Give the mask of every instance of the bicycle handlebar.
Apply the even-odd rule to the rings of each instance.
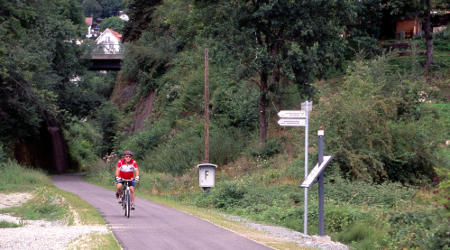
[[[128,181],[134,181],[135,179],[136,178],[124,179],[122,178],[119,180],[123,182]]]

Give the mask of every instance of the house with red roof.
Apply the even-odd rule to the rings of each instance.
[[[121,47],[121,41],[122,35],[115,31],[109,28],[107,28],[101,33],[95,41],[97,45],[103,45],[103,49],[106,55],[107,54],[116,54],[120,51]]]

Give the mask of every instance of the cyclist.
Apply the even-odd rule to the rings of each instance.
[[[135,182],[139,182],[139,171],[138,166],[136,162],[132,157],[133,155],[131,151],[127,150],[124,153],[124,157],[118,161],[117,166],[115,173],[116,179],[116,197],[120,204],[121,198],[120,200],[122,189],[122,179],[130,179],[135,177],[135,180],[131,182],[130,188],[131,196],[131,209],[134,210],[135,208],[134,204],[135,196],[134,190]]]

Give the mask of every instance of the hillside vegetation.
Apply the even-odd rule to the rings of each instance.
[[[447,204],[448,186],[449,148],[444,144],[449,132],[449,106],[447,102],[439,104],[441,96],[422,79],[423,73],[411,58],[399,65],[394,61],[398,58],[391,55],[353,62],[344,75],[329,82],[319,81],[315,84],[320,91],[316,97],[318,104],[314,106],[311,119],[312,128],[325,127],[325,153],[336,156],[325,173],[325,230],[334,240],[343,242],[360,249],[405,247],[409,248],[434,249],[448,246],[447,227],[449,216]],[[216,209],[262,222],[285,226],[299,231],[303,231],[303,191],[299,186],[303,180],[304,166],[304,134],[302,129],[282,128],[277,125],[275,116],[269,125],[271,137],[265,147],[260,150],[254,136],[238,134],[243,131],[232,132],[213,123],[211,137],[211,162],[219,164],[216,176],[216,186],[207,196],[198,186],[198,171],[194,166],[201,162],[203,144],[202,137],[203,121],[199,118],[192,120],[180,120],[188,125],[177,127],[173,138],[161,140],[156,147],[150,147],[139,162],[142,180],[138,190],[142,192],[169,197],[194,206]],[[106,184],[111,183],[115,161],[113,157],[110,162],[99,164],[90,170],[92,181]],[[317,234],[318,212],[317,184],[310,189],[308,233]],[[156,133],[160,133],[162,120],[137,135],[130,137],[126,144],[137,152],[143,152],[143,147],[135,140],[147,138],[151,143]],[[317,160],[315,129],[310,133],[310,169]],[[402,74],[390,72],[399,66],[418,69],[419,71],[405,70]]]
[[[345,73],[327,81],[316,81],[314,85],[316,92],[311,120],[310,144],[310,169],[317,160],[315,128],[323,126],[325,130],[325,153],[336,156],[325,173],[325,231],[334,240],[343,242],[359,249],[404,248],[435,249],[448,247],[448,200],[449,148],[444,144],[449,135],[450,106],[441,87],[448,83],[448,59],[444,55],[446,50],[438,51],[435,56],[439,61],[438,68],[429,75],[420,65],[420,56],[398,57],[393,53],[367,60],[359,59],[350,63]],[[203,146],[203,118],[196,114],[171,121],[161,116],[141,132],[128,138],[122,145],[135,151],[142,172],[139,191],[174,199],[195,206],[216,209],[262,222],[285,226],[299,231],[303,231],[304,192],[299,186],[303,180],[304,166],[304,129],[279,127],[276,123],[277,117],[271,117],[269,124],[269,139],[263,148],[258,147],[258,141],[251,127],[246,129],[225,124],[223,116],[212,116],[211,133],[211,162],[219,165],[216,177],[216,186],[207,196],[198,186],[198,171],[194,166],[201,162]],[[107,184],[111,182],[116,157],[112,157],[110,162],[99,164],[90,170],[92,181]],[[317,235],[318,211],[317,184],[310,189],[308,233]],[[292,102],[290,109],[299,109],[299,104],[295,102],[298,89],[287,87],[286,102]],[[246,102],[249,96],[236,99],[235,113],[241,111],[239,101]]]
[[[449,248],[449,209],[450,155],[448,143],[450,136],[450,27],[432,35],[434,64],[425,63],[427,43],[419,36],[400,41],[387,39],[394,37],[395,21],[414,15],[426,20],[432,8],[449,9],[447,1],[420,1],[398,0],[387,1],[317,0],[277,1],[131,0],[123,3],[130,20],[122,30],[126,51],[120,72],[91,72],[80,58],[85,48],[75,42],[85,35],[82,11],[91,11],[76,0],[26,2],[15,0],[0,2],[0,29],[5,35],[0,38],[0,153],[1,167],[15,173],[2,185],[11,188],[22,184],[15,175],[24,177],[24,188],[40,186],[50,180],[21,171],[15,160],[26,166],[54,171],[59,159],[68,166],[59,170],[87,172],[91,181],[111,186],[115,164],[124,149],[132,150],[142,172],[139,190],[194,206],[213,209],[267,223],[277,224],[301,231],[303,227],[303,190],[299,186],[304,178],[304,132],[302,128],[284,128],[277,125],[277,111],[298,109],[305,100],[313,100],[310,129],[309,169],[317,160],[316,130],[321,126],[325,129],[325,154],[335,156],[325,172],[325,189],[326,235],[359,249],[444,249]],[[210,162],[218,165],[215,188],[207,195],[198,186],[198,171],[195,167],[204,157],[204,112],[205,48],[209,50],[210,126]],[[308,233],[317,234],[317,186],[310,190]],[[114,5],[95,14],[104,17],[119,9],[117,0]],[[45,211],[53,214],[51,198],[42,200]],[[408,47],[399,51],[385,49],[398,42]],[[63,216],[65,209],[55,209],[54,217]],[[60,149],[63,157],[57,159],[53,149]],[[61,139],[58,147],[54,145],[55,134]]]

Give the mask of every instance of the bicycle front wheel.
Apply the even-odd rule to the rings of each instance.
[[[130,216],[131,202],[131,198],[130,191],[128,190],[126,190],[126,197],[125,204],[126,202],[125,211],[125,216],[129,218]]]

